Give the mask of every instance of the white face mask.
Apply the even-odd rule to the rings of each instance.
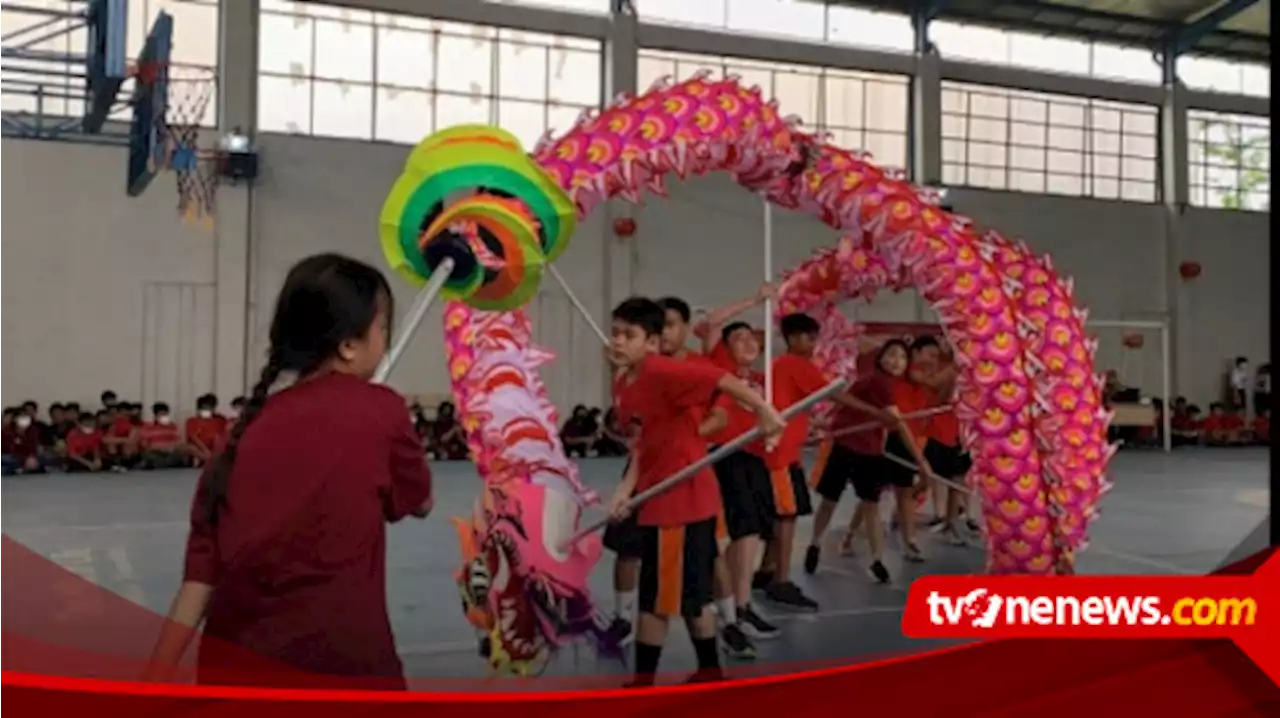
[[[32,421],[30,417],[25,415],[17,417],[15,421],[16,426],[21,429],[27,428],[31,425]]]
[[[238,410],[233,409],[228,412],[228,418],[233,421],[239,418],[240,414]]]
[[[198,410],[198,416],[203,419],[207,419],[212,417],[212,411],[208,410]]]
[[[95,427],[91,425],[81,425],[80,430],[85,434],[91,434],[95,431]]]
[[[166,415],[162,415],[157,417],[157,423],[161,425],[167,425],[171,424],[172,420],[170,416]]]

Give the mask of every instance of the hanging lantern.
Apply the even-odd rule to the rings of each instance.
[[[616,218],[613,222],[613,231],[618,238],[625,239],[632,237],[635,234],[637,226],[634,219],[629,217]]]
[[[1182,261],[1179,266],[1179,273],[1183,280],[1192,280],[1200,276],[1202,272],[1202,267],[1199,262],[1191,261]]]
[[[1140,349],[1143,347],[1145,340],[1143,334],[1136,332],[1129,332],[1124,334],[1122,339],[1124,346],[1130,349]]]

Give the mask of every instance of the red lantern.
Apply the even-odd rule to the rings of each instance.
[[[1134,332],[1124,333],[1123,340],[1124,346],[1130,349],[1139,349],[1143,347],[1144,343],[1144,336],[1140,333]]]
[[[1179,266],[1179,273],[1183,280],[1192,280],[1200,276],[1202,272],[1202,268],[1199,262],[1191,261],[1182,261]]]
[[[616,236],[624,239],[632,237],[636,231],[636,223],[634,219],[626,217],[616,218],[613,223],[613,230]]]

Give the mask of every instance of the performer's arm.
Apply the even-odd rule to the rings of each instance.
[[[710,353],[720,340],[719,334],[722,327],[734,317],[762,303],[767,299],[776,297],[776,287],[770,283],[766,283],[759,288],[755,296],[738,301],[710,311],[702,321],[694,328],[697,335],[701,337],[703,354]],[[766,324],[771,320],[766,317]]]

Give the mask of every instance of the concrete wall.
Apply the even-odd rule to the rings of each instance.
[[[182,406],[215,386],[214,345],[241,339],[215,336],[216,236],[182,224],[174,212],[172,180],[162,176],[143,198],[127,199],[122,192],[124,152],[113,148],[5,140],[6,223],[3,281],[4,401],[74,399],[90,403],[104,387],[147,402],[160,398]],[[611,303],[631,293],[681,295],[694,305],[713,306],[751,294],[763,277],[761,202],[720,176],[673,184],[669,200],[653,199],[633,210],[610,207],[585,222],[558,267],[577,294],[603,325]],[[408,150],[401,146],[269,135],[261,139],[263,174],[252,196],[247,361],[251,378],[262,362],[273,299],[289,266],[305,254],[339,251],[382,266],[375,228],[381,203]],[[1165,246],[1166,212],[1159,206],[959,189],[952,196],[958,210],[1050,254],[1059,271],[1075,276],[1077,297],[1097,320],[1153,320],[1169,313]],[[1201,403],[1216,398],[1225,359],[1242,353],[1257,362],[1269,358],[1269,215],[1189,209],[1174,225],[1175,251],[1203,263],[1204,275],[1190,283],[1173,276],[1174,312],[1182,322],[1176,353],[1183,392]],[[605,390],[597,338],[549,277],[531,307],[540,340],[561,357],[544,374],[559,405],[602,402]],[[439,393],[448,388],[435,311],[391,382],[406,393]],[[1124,351],[1119,330],[1099,329],[1101,367],[1121,369],[1127,380],[1155,394],[1160,391],[1159,341],[1152,331],[1143,351]],[[810,218],[774,209],[774,270],[780,271],[835,240],[835,233]],[[857,317],[873,321],[928,321],[932,316],[911,291],[848,307]],[[612,237],[611,216],[625,210],[637,217],[638,234],[626,242]],[[397,307],[403,314],[413,293],[397,280]]]

